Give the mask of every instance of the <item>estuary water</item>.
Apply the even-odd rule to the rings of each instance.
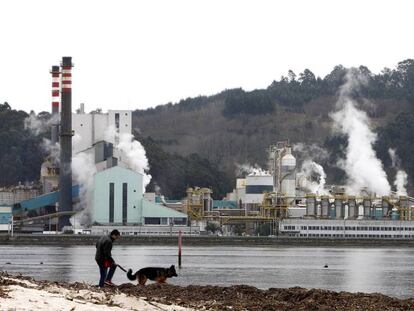
[[[190,284],[203,285],[217,285],[226,286],[240,284],[250,285],[263,289],[272,287],[283,288],[298,286],[308,288],[318,288],[338,291],[361,292],[377,292],[400,298],[414,297],[414,248],[334,248],[312,247],[232,247],[225,246],[194,247],[183,247],[182,256],[182,268],[177,270],[179,277],[167,280],[169,283],[185,286]],[[97,283],[99,272],[94,259],[95,248],[91,246],[0,246],[0,269],[13,273],[20,273],[38,279],[56,281]],[[125,268],[137,269],[148,266],[168,267],[173,264],[177,265],[177,247],[169,246],[131,246],[115,245],[112,252],[115,260]],[[129,282],[124,272],[118,269],[113,280],[117,284]]]

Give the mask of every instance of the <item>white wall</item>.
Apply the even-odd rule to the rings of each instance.
[[[74,134],[72,150],[73,154],[80,152],[92,146],[94,143],[105,140],[116,145],[115,136],[109,137],[105,133],[109,127],[113,127],[115,130],[115,115],[119,113],[119,134],[123,134],[126,133],[131,134],[132,130],[132,111],[126,110],[109,110],[107,114],[100,113],[90,114],[72,114],[72,127]]]

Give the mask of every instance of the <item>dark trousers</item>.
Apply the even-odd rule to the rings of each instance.
[[[100,263],[98,263],[100,274],[99,287],[103,287],[105,281],[111,281],[117,266],[116,265],[112,265],[109,269],[109,273],[108,270],[108,268],[104,267],[104,265]]]

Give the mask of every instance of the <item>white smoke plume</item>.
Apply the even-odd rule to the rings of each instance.
[[[389,154],[392,162],[392,167],[397,167],[397,163],[398,159],[397,160],[396,150],[392,148],[389,148],[388,151]]]
[[[328,194],[328,191],[324,188],[326,181],[326,174],[322,166],[315,162],[309,159],[302,162],[301,170],[297,174],[298,179],[301,187],[312,193],[319,194],[319,195]]]
[[[329,155],[328,150],[324,149],[316,144],[314,144],[308,145],[300,142],[298,143],[293,144],[292,149],[298,157],[303,158],[308,158],[312,159],[316,161],[323,161],[327,159]]]
[[[92,211],[91,211],[93,195],[93,188],[94,176],[97,172],[94,160],[94,155],[90,153],[82,152],[73,156],[72,161],[72,168],[73,178],[76,184],[78,184],[80,188],[79,199],[80,197],[80,202],[74,207],[75,211],[79,211],[76,215],[72,216],[70,220],[74,228],[80,228],[81,225],[89,225],[91,220]]]
[[[110,126],[104,133],[105,140],[111,141],[115,141],[115,148],[121,151],[122,155],[120,160],[127,164],[128,168],[139,173],[143,174],[143,192],[151,180],[151,176],[147,173],[149,169],[148,159],[147,159],[145,150],[141,143],[134,139],[133,135],[128,133],[118,134],[113,126]]]
[[[260,176],[269,175],[269,172],[263,169],[257,164],[256,163],[253,167],[249,164],[237,164],[236,162],[236,176],[251,175],[256,175]]]
[[[401,161],[399,157],[398,157],[395,149],[389,147],[388,152],[392,161],[392,167],[396,168],[397,170],[396,176],[394,181],[394,185],[396,188],[397,195],[405,196],[407,195],[407,191],[406,186],[408,182],[408,175],[405,171],[400,168],[401,166]]]
[[[408,182],[408,176],[406,172],[402,170],[398,170],[396,176],[394,183],[394,184],[396,187],[397,191],[397,195],[404,196],[408,195],[407,194],[407,191],[406,186]]]
[[[350,69],[346,76],[346,83],[340,88],[340,95],[337,104],[338,111],[330,115],[334,122],[334,130],[346,136],[348,140],[348,145],[346,151],[346,158],[340,162],[347,175],[347,189],[349,194],[359,194],[360,190],[364,187],[378,195],[388,195],[391,189],[381,162],[376,156],[373,146],[378,136],[370,129],[370,121],[367,114],[363,111],[358,109],[356,103],[351,97],[352,93],[357,90],[364,81],[355,69]]]
[[[48,155],[48,159],[49,158],[51,162],[57,165],[60,163],[60,145],[58,142],[54,144],[51,143],[51,140],[44,138],[43,139],[41,147]]]
[[[24,120],[24,128],[30,130],[33,134],[38,135],[44,133],[49,129],[50,129],[51,125],[56,124],[59,122],[59,116],[57,115],[52,116],[48,119],[40,117],[41,116],[37,115],[33,112],[31,112],[29,116]]]

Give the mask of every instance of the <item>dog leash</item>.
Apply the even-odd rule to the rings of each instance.
[[[122,265],[117,264],[117,265],[122,271],[126,272],[128,271],[121,266]]]

